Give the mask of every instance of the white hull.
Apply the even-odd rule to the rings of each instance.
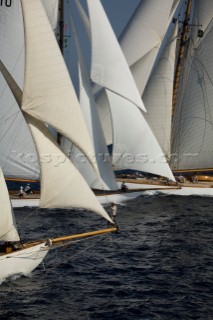
[[[121,203],[130,200],[134,199],[144,194],[144,191],[139,190],[141,191],[129,192],[124,192],[119,194],[101,195],[97,196],[99,202],[103,205],[109,204],[110,202]],[[39,207],[39,199],[26,198],[24,199],[11,199],[12,206],[13,208],[26,207]],[[159,187],[158,185],[140,184],[126,183],[129,189],[149,189],[153,190],[154,189],[158,189]],[[166,186],[161,186],[161,188],[167,189],[172,187]]]
[[[166,190],[146,191],[145,194],[153,195],[160,194],[170,195],[187,196],[200,196],[213,197],[213,188],[209,188],[205,187],[201,188],[195,187],[183,187],[180,189]]]
[[[21,250],[16,251],[11,253],[0,256],[0,280],[3,280],[9,277],[20,274],[28,275],[29,274],[40,264],[47,254],[50,248],[43,243],[32,247]]]

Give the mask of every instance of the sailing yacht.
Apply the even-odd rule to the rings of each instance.
[[[20,0],[21,10],[23,15],[25,36],[25,65],[23,93],[5,66],[4,75],[6,81],[29,128],[37,151],[41,178],[41,187],[40,208],[62,208],[66,209],[77,208],[95,212],[112,223],[112,220],[100,204],[84,179],[69,159],[63,152],[48,128],[47,123],[63,135],[70,139],[80,150],[84,152],[98,174],[96,165],[88,152],[91,143],[85,122],[71,81],[43,5],[42,0]],[[0,233],[1,248],[0,257],[0,280],[16,274],[29,274],[38,266],[45,257],[49,250],[73,239],[117,231],[116,227],[86,233],[78,235],[70,235],[46,240],[40,239],[25,243],[20,240],[2,171],[0,171],[0,182],[1,186],[0,199],[1,208]],[[60,188],[55,188],[55,185],[60,185]],[[59,160],[61,165],[56,165]]]
[[[120,43],[131,69],[134,78],[139,89],[147,111],[144,115],[165,154],[168,156],[171,169],[177,175],[184,175],[186,182],[181,185],[181,189],[168,191],[169,194],[188,195],[213,195],[211,172],[212,172],[212,158],[211,143],[213,133],[212,129],[211,92],[212,85],[211,78],[211,38],[213,5],[211,1],[166,1],[157,1],[162,10],[158,10],[153,1],[143,1],[136,11],[120,39]],[[136,36],[140,34],[141,40],[144,36],[148,41],[140,42]],[[195,183],[192,182],[192,176],[196,176],[199,181]],[[156,43],[156,34],[160,35]],[[148,70],[144,79],[144,70]],[[143,51],[140,50],[143,42]],[[165,18],[161,19],[163,13]],[[146,16],[146,20],[141,19]]]
[[[96,99],[97,105],[107,144],[112,146],[112,163],[114,171],[123,170],[130,170],[146,172],[165,177],[171,181],[175,180],[164,156],[163,152],[145,119],[142,112],[146,110],[142,101],[140,95],[128,66],[115,35],[100,2],[91,0],[87,1],[89,16],[88,20],[78,0],[76,3],[81,17],[86,29],[90,28],[87,33],[91,36],[91,71],[90,76],[93,82],[101,88]],[[153,186],[140,185],[140,187],[148,187],[153,188]],[[169,187],[164,185],[160,187]]]

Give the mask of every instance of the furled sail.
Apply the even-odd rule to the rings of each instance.
[[[169,36],[164,40],[165,44],[163,46],[152,71],[144,92],[143,95],[143,100],[147,110],[147,112],[144,116],[148,123],[151,129],[158,141],[165,155],[169,156],[171,152],[171,135],[172,113],[172,106],[173,86],[174,72],[176,45],[178,28],[174,24],[174,26],[170,32],[170,36]]]
[[[91,80],[97,84],[102,86],[115,93],[127,99],[140,108],[145,111],[145,108],[134,82],[133,78],[118,42],[109,22],[103,9],[100,1],[92,0],[87,1],[89,12],[91,27],[92,53]]]
[[[97,164],[98,169],[100,178],[99,179],[88,161],[80,151],[74,146],[71,147],[67,141],[65,141],[65,148],[69,147],[68,148],[72,162],[74,163],[90,186],[95,189],[106,190],[117,190],[118,188],[113,171],[111,165],[111,159],[107,149],[106,143],[100,121],[95,101],[91,91],[91,88],[89,78],[78,39],[74,24],[70,18],[78,55],[79,67],[79,92],[80,90],[79,98],[81,107],[85,120],[90,136],[92,143],[93,148],[91,151]]]
[[[22,110],[39,120],[47,123],[53,127],[59,132],[73,142],[81,151],[85,153],[96,170],[97,166],[92,156],[88,151],[92,150],[91,143],[88,133],[71,80],[48,20],[42,5],[41,1],[27,0],[22,0],[23,14],[24,18],[26,46],[26,61],[25,78],[23,98]]]
[[[179,2],[178,0],[143,0],[138,7],[130,20],[120,38],[120,44],[131,70],[140,94],[142,95],[148,80],[155,60],[158,53],[166,31],[175,10]]]
[[[213,57],[212,53],[213,47],[213,20],[212,16],[213,8],[213,1],[203,0],[205,1],[194,1],[194,11],[190,29],[192,33],[189,35],[189,39],[187,43],[188,47],[188,53],[185,49],[186,55],[183,61],[182,72],[179,89],[175,106],[173,126],[172,144],[172,151],[176,155],[172,164],[174,169],[200,169],[213,168],[213,150],[212,146],[213,136],[213,81],[212,77],[213,71]],[[200,28],[201,38],[198,31]]]
[[[18,241],[20,240],[17,229],[15,219],[11,205],[9,196],[3,173],[0,166],[0,210],[1,214],[0,223],[0,242],[14,241]]]

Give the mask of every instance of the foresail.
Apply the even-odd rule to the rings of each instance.
[[[93,161],[92,155],[88,153],[91,149],[91,143],[81,110],[67,69],[43,7],[41,1],[27,0],[22,0],[23,13],[25,29],[26,55],[25,81],[24,86],[22,110],[35,118],[52,126],[59,132],[75,144],[88,158],[96,170],[97,166]]]
[[[40,121],[26,114],[25,117],[30,129],[35,142],[39,158],[41,174],[41,190],[40,207],[45,208],[81,208],[98,213],[107,220],[111,221],[109,216],[100,204],[94,194],[89,187],[82,176],[69,159],[61,150],[45,125]]]
[[[171,180],[175,180],[167,162],[166,158],[147,123],[141,111],[134,105],[127,100],[107,90],[107,94],[111,107],[113,126],[113,164],[115,170],[121,170],[128,169],[151,173],[154,174],[169,178]]]
[[[172,114],[173,81],[174,77],[175,58],[177,35],[178,29],[177,25],[173,25],[173,27],[170,32],[170,36],[167,37],[167,41],[165,41],[164,48],[161,49],[161,53],[158,57],[142,97],[147,110],[147,112],[144,116],[158,141],[165,155],[169,156],[171,152],[171,136]]]
[[[192,21],[192,39],[189,43],[189,48],[188,53],[182,67],[182,76],[180,79],[180,85],[175,106],[174,119],[174,123],[172,139],[173,144],[172,149],[174,156],[172,165],[174,169],[204,169],[213,168],[213,150],[212,146],[213,136],[213,86],[212,82],[213,66],[213,57],[212,53],[213,47],[213,20],[212,16],[213,8],[213,1],[195,1],[194,13]],[[198,28],[204,32],[203,37],[198,37]]]
[[[79,99],[81,107],[91,140],[93,149],[91,151],[97,164],[98,169],[100,178],[98,180],[96,174],[87,159],[84,161],[76,161],[77,159],[80,160],[80,155],[79,150],[74,147],[71,154],[71,159],[75,158],[74,162],[77,167],[82,174],[85,179],[92,188],[104,190],[116,190],[118,189],[114,174],[112,170],[111,163],[111,159],[107,149],[106,143],[100,121],[95,100],[92,94],[89,77],[84,60],[82,52],[74,23],[72,23],[72,19],[69,19],[71,23],[78,56],[79,84]],[[82,160],[83,158],[83,154],[81,154]]]
[[[166,31],[175,10],[179,2],[175,0],[143,0],[139,5],[125,29],[120,38],[120,44],[131,70],[140,94],[142,95],[148,80],[155,60],[158,53]]]
[[[0,242],[15,241],[19,241],[20,239],[18,233],[14,216],[13,211],[11,205],[9,196],[3,173],[0,166]]]
[[[145,108],[137,89],[133,78],[118,42],[100,2],[101,1],[93,0],[87,1],[89,12],[91,28],[92,52],[91,80],[97,84],[125,98],[130,101],[141,109],[145,111]]]

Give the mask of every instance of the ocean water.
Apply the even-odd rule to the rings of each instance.
[[[101,236],[74,243],[70,246],[51,251],[47,256],[43,265],[36,269],[30,276],[7,280],[0,285],[0,320],[22,320],[26,319],[47,320],[57,319],[70,320],[103,320],[108,319],[133,320],[173,320],[178,319],[185,320],[190,319],[213,320],[213,235],[212,231],[213,223],[213,198],[166,196],[144,196],[119,206],[117,219],[120,229],[119,233]],[[26,239],[50,237],[97,229],[106,227],[106,222],[95,215],[82,212],[58,210],[42,210],[38,212],[34,209],[26,208],[14,210],[16,215],[22,237]]]

